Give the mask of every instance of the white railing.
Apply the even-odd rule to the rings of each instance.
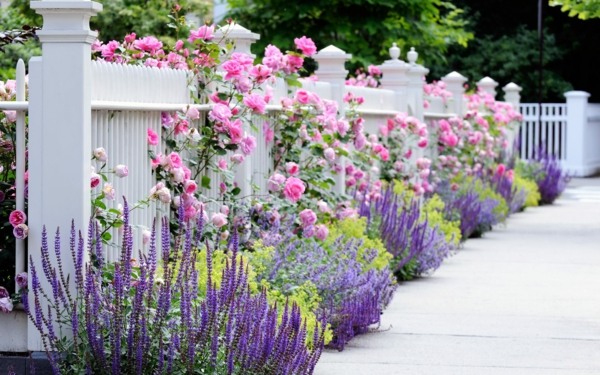
[[[541,109],[541,124],[539,114],[539,105],[535,103],[520,104],[520,110],[523,116],[522,124],[520,129],[519,142],[520,158],[528,160],[534,158],[535,153],[541,149],[553,156],[562,161],[566,160],[567,120],[567,108],[565,103],[543,103]]]

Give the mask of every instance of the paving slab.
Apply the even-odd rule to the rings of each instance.
[[[373,332],[353,339],[343,352],[325,351],[314,373],[318,375],[391,374],[450,374],[531,375],[535,374],[600,375],[600,179],[573,179],[564,195],[553,205],[529,209],[510,217],[506,224],[497,227],[481,239],[471,239],[433,275],[400,285],[389,307],[385,310],[380,327]]]

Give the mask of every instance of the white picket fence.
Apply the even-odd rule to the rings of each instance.
[[[73,218],[77,227],[85,229],[90,213],[90,199],[89,184],[91,151],[96,147],[105,147],[109,156],[109,165],[126,164],[130,173],[125,179],[111,178],[118,197],[126,196],[131,203],[147,197],[155,179],[151,172],[146,133],[148,127],[161,135],[161,112],[184,110],[187,106],[194,105],[205,115],[211,106],[192,104],[188,88],[191,78],[183,71],[119,65],[90,61],[90,45],[94,35],[89,29],[88,19],[102,8],[99,4],[88,1],[67,2],[43,1],[35,5],[47,25],[39,34],[45,56],[32,59],[30,63],[30,102],[25,102],[24,77],[24,63],[19,64],[17,102],[0,102],[0,110],[18,110],[17,208],[23,208],[23,176],[25,169],[25,114],[29,110],[29,208],[30,232],[28,240],[29,253],[38,267],[42,224],[46,224],[51,234],[56,227],[67,228]],[[383,64],[384,75],[381,89],[344,86],[347,73],[343,65],[351,56],[330,45],[317,54],[319,82],[304,81],[304,89],[315,92],[325,99],[338,101],[341,114],[346,110],[342,97],[349,91],[366,99],[358,112],[365,118],[367,132],[375,133],[380,125],[399,112],[408,112],[423,121],[442,118],[462,113],[465,78],[454,72],[444,77],[448,90],[454,93],[454,102],[442,111],[423,113],[423,78],[429,71],[416,63],[417,53],[409,53],[408,63],[399,59],[399,50],[391,50],[391,59]],[[252,182],[259,187],[259,194],[267,193],[266,180],[272,171],[272,158],[262,132],[262,120],[253,120],[256,130],[245,129],[254,133],[258,143],[256,150],[236,171],[236,179],[244,195],[250,192],[249,187]],[[41,343],[34,327],[26,322],[21,311],[10,315],[0,315],[0,351],[42,350]],[[166,212],[168,208],[154,204],[148,209],[132,212],[132,223],[137,226],[137,247],[141,246],[141,228],[150,227],[156,212]],[[257,36],[236,24],[230,34],[240,52],[250,53],[250,44]],[[276,116],[281,107],[277,104],[289,89],[280,82],[275,86],[273,104],[268,107],[270,116]],[[17,249],[17,272],[25,270],[25,252],[21,241]],[[519,88],[506,86],[507,101],[517,104]],[[218,179],[214,178],[208,195],[218,196]],[[106,256],[110,260],[117,259],[117,249],[108,247]],[[344,188],[344,176],[336,176],[338,190]],[[111,233],[115,242],[119,242],[120,234],[117,229]],[[68,274],[72,267],[68,262],[62,266]]]

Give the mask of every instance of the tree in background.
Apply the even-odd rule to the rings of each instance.
[[[550,6],[560,6],[562,12],[568,12],[569,16],[574,17],[576,16],[581,19],[584,20],[592,18],[600,18],[600,1],[596,0],[550,0]]]
[[[448,1],[435,0],[306,0],[297,2],[286,0],[229,0],[230,11],[227,16],[247,28],[261,35],[261,39],[255,44],[255,51],[262,51],[269,43],[282,47],[291,45],[294,38],[305,35],[313,39],[320,49],[332,44],[353,55],[350,65],[351,72],[356,66],[365,66],[389,59],[388,50],[395,41],[405,53],[413,45],[422,56],[427,56],[427,61],[442,61],[450,45],[466,46],[467,42],[473,38],[473,34],[465,30],[467,22],[463,17],[463,11]]]

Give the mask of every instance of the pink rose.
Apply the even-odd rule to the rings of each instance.
[[[230,159],[231,159],[232,163],[236,164],[240,164],[245,160],[245,156],[242,154],[236,154],[232,155]]]
[[[7,122],[12,123],[16,122],[17,114],[17,112],[15,111],[3,111],[6,117]]]
[[[296,48],[302,51],[302,53],[308,56],[311,56],[315,54],[317,49],[315,44],[312,40],[312,39],[305,37],[307,36],[303,36],[300,38],[295,38],[294,41]]]
[[[23,289],[28,287],[28,275],[26,272],[22,272],[16,275],[16,282],[19,288]]]
[[[105,183],[103,188],[103,192],[107,200],[114,200],[115,198],[115,191],[111,183]]]
[[[94,149],[93,154],[94,158],[98,160],[98,161],[105,162],[107,161],[107,154],[104,148],[101,147]]]
[[[232,144],[238,144],[242,141],[243,133],[242,125],[241,121],[238,119],[229,124],[229,129],[228,127],[229,134],[231,141]]]
[[[428,144],[428,139],[426,138],[420,138],[417,144],[419,148],[425,148]]]
[[[243,100],[243,103],[254,112],[262,114],[266,113],[265,112],[266,102],[264,99],[264,97],[258,94],[249,94],[251,95],[246,95]]]
[[[321,225],[317,225],[315,231],[315,237],[320,240],[323,241],[328,237],[329,232],[327,226],[320,224]]]
[[[181,168],[182,166],[182,160],[180,156],[177,152],[171,152],[168,156],[168,165],[172,168]]]
[[[249,74],[258,84],[262,83],[270,77],[272,72],[272,69],[265,65],[259,64],[257,64],[250,69]]]
[[[219,159],[219,161],[217,163],[217,167],[222,170],[226,170],[228,166],[227,163],[228,162],[224,159]]]
[[[277,192],[279,191],[286,180],[285,176],[282,175],[278,173],[274,173],[269,179],[267,182],[267,186],[269,191],[273,192]]]
[[[208,116],[211,121],[224,122],[228,122],[232,115],[231,108],[230,110],[229,106],[221,103],[217,103],[213,105],[213,107],[209,113],[209,116]]]
[[[147,130],[147,140],[149,145],[157,145],[159,141],[159,139],[158,135],[153,129],[149,128]]]
[[[142,231],[142,240],[144,245],[146,245],[150,242],[151,236],[151,231],[146,229]]]
[[[296,91],[294,99],[301,104],[307,104],[310,102],[311,96],[306,90],[301,89]]]
[[[225,79],[228,80],[235,78],[240,77],[244,70],[244,66],[237,61],[233,60],[229,60],[227,61],[221,65],[222,69],[226,72]]]
[[[128,176],[129,171],[127,166],[122,164],[118,164],[120,165],[115,166],[115,173],[118,177],[122,178]]]
[[[292,176],[296,176],[299,172],[299,165],[293,162],[289,162],[285,164],[285,168],[287,173]]]
[[[155,53],[157,51],[162,48],[163,44],[156,38],[152,36],[148,36],[141,39],[134,41],[134,47],[138,49],[139,50],[151,53]]]
[[[220,228],[227,224],[227,217],[225,214],[218,212],[220,213],[214,213],[212,217],[212,224],[216,226],[218,228]]]
[[[96,173],[92,173],[91,176],[90,184],[91,188],[95,188],[96,187],[100,184],[101,180],[101,176]]]
[[[188,194],[192,194],[196,191],[197,187],[197,183],[193,180],[185,180],[184,185],[184,191]]]
[[[25,239],[28,235],[28,227],[27,225],[22,223],[18,225],[13,228],[13,234],[16,239]]]
[[[305,185],[303,181],[295,177],[289,177],[286,182],[284,188],[283,193],[286,198],[293,202],[297,202],[301,197],[305,190]]]
[[[506,170],[506,166],[503,164],[499,164],[496,169],[496,174],[500,176],[504,174]]]
[[[10,313],[13,309],[13,305],[12,300],[8,297],[3,297],[5,298],[0,298],[0,311],[4,313]]]
[[[199,28],[195,30],[190,31],[190,35],[188,39],[188,41],[192,43],[196,40],[200,39],[205,41],[209,41],[213,39],[214,37],[214,25],[209,26],[205,25],[204,25]]]
[[[200,118],[200,113],[198,109],[194,107],[189,107],[186,113],[186,117],[191,120],[196,120]]]
[[[324,150],[324,156],[328,161],[332,161],[335,160],[336,156],[336,154],[334,149],[329,147]]]
[[[248,155],[252,153],[256,146],[256,138],[251,135],[247,135],[249,136],[244,137],[241,142],[240,145],[242,151],[244,155]]]
[[[9,216],[9,220],[10,224],[14,227],[27,221],[27,217],[25,213],[23,211],[19,210],[15,210],[11,212]]]
[[[306,228],[307,227],[315,224],[317,220],[317,216],[316,215],[312,210],[308,209],[305,209],[301,211],[299,215],[301,222],[302,227]]]

